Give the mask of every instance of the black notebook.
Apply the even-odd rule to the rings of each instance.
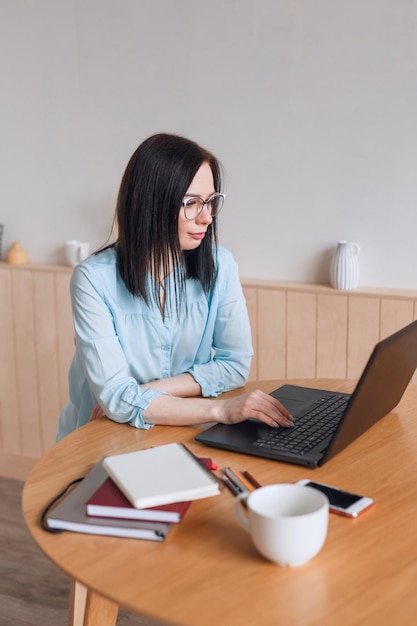
[[[256,420],[249,420],[233,425],[216,424],[196,436],[196,440],[206,445],[265,458],[313,467],[320,466],[346,447],[379,420],[390,412],[400,401],[417,367],[417,320],[377,344],[373,351],[353,393],[349,394],[292,385],[284,385],[270,394],[276,398],[293,414],[295,423],[293,428],[272,428]]]
[[[91,534],[102,535],[159,541],[163,541],[172,527],[169,523],[145,521],[91,517],[87,516],[86,502],[104,482],[108,479],[108,475],[104,469],[101,460],[86,476],[79,485],[72,490],[69,494],[46,515],[45,522],[50,529],[71,531]]]

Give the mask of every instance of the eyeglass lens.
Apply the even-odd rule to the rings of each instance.
[[[202,210],[204,205],[207,205],[211,216],[215,217],[220,211],[223,205],[224,198],[221,194],[213,196],[209,201],[204,202],[201,198],[191,198],[187,199],[184,203],[185,215],[187,219],[194,219],[200,214]]]

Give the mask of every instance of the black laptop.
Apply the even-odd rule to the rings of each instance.
[[[205,445],[270,459],[313,467],[320,466],[346,447],[379,420],[390,412],[400,401],[417,367],[417,320],[377,344],[374,349],[353,393],[348,394],[286,384],[269,394],[279,400],[294,416],[295,427],[285,428],[272,428],[253,418],[234,425],[217,424],[200,433],[195,439]]]

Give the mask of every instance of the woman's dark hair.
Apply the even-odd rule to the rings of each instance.
[[[215,281],[215,260],[213,256],[213,244],[217,243],[216,216],[208,228],[205,237],[196,249],[189,251],[181,251],[178,233],[178,215],[184,196],[200,166],[205,162],[209,164],[213,174],[215,192],[221,192],[221,165],[215,157],[196,143],[183,137],[169,134],[156,134],[143,142],[136,150],[130,159],[122,179],[116,207],[117,238],[116,242],[118,269],[130,293],[143,298],[148,303],[150,295],[146,290],[148,272],[157,280],[160,275],[166,276],[174,267],[174,285],[177,307],[183,293],[185,278],[192,278],[199,281],[207,293]],[[159,286],[156,281],[154,295],[158,303]]]

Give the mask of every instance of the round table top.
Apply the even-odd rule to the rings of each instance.
[[[202,446],[193,439],[200,429],[196,427],[156,426],[147,431],[101,419],[82,427],[56,444],[43,455],[29,475],[23,491],[23,510],[27,525],[34,539],[47,556],[63,571],[86,586],[130,610],[165,623],[201,626],[226,623],[230,626],[246,623],[266,626],[283,622],[295,624],[331,623],[356,624],[358,613],[365,624],[368,616],[372,623],[382,623],[388,613],[400,623],[401,617],[417,611],[415,588],[417,538],[408,530],[417,512],[415,477],[417,469],[417,386],[410,386],[396,410],[320,468],[310,469]],[[183,521],[174,527],[163,543],[66,532],[56,535],[45,532],[40,525],[40,514],[49,501],[73,479],[86,474],[105,455],[117,454],[176,441],[183,442],[198,456],[209,456],[221,467],[230,466],[239,471],[248,470],[263,484],[295,481],[306,477],[375,498],[376,505],[356,521],[331,514],[328,535],[324,548],[312,561],[298,568],[282,568],[263,559],[255,550],[247,533],[239,525],[234,516],[232,494],[225,488],[219,496],[193,502]],[[291,381],[267,381],[249,384],[244,389],[261,388],[268,392],[286,382],[293,382],[319,388],[352,391],[353,381],[318,379]],[[411,489],[415,498],[408,498]]]

